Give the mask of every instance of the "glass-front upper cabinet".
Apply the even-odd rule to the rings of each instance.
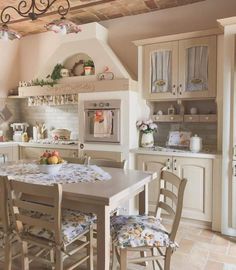
[[[151,100],[166,100],[180,98],[212,98],[216,97],[216,36],[207,36],[198,38],[186,39],[175,41],[151,44],[145,45],[143,49],[143,88],[144,98]]]
[[[197,38],[183,40],[179,41],[179,72],[178,93],[179,97],[186,98],[208,98],[216,96],[216,37],[212,35],[211,37]]]
[[[145,98],[150,99],[173,99],[177,97],[177,82],[178,54],[178,42],[169,42],[165,43],[162,43],[145,46],[144,51],[143,81],[144,89],[144,94]]]

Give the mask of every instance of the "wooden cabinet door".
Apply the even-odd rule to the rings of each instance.
[[[212,169],[213,165],[211,159],[189,158],[173,157],[173,172],[181,178],[187,178],[187,183],[184,196],[183,212],[182,217],[211,222],[212,220]]]
[[[140,155],[138,155],[137,158],[137,166],[138,170],[146,171],[150,171],[157,172],[158,177],[149,184],[149,194],[148,198],[149,202],[149,211],[151,212],[155,212],[159,194],[160,183],[159,182],[159,176],[162,168],[166,166],[169,171],[171,171],[171,169],[172,157],[164,156],[141,155]]]
[[[196,38],[183,40],[179,41],[179,74],[178,97],[181,98],[212,98],[216,97],[216,36],[209,36],[211,37]]]
[[[172,99],[176,99],[177,95],[178,64],[178,42],[168,42],[166,43],[153,44],[144,46],[143,57],[143,88],[144,98],[149,99],[161,100]]]
[[[3,163],[9,161],[13,161],[13,147],[11,146],[7,147],[1,147],[0,150],[0,163]]]

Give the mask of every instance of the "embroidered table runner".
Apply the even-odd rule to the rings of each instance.
[[[87,166],[78,164],[66,163],[68,164],[63,164],[59,172],[55,175],[45,174],[40,172],[37,164],[33,162],[29,163],[8,163],[0,165],[0,175],[7,175],[9,179],[36,184],[51,185],[55,183],[65,184],[72,183],[86,182],[105,181],[110,180],[111,178],[110,174],[105,171],[99,167],[95,165],[91,165]]]

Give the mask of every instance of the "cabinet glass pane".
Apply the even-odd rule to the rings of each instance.
[[[151,54],[151,91],[152,93],[163,92],[171,92],[172,90],[172,51],[156,51]]]
[[[208,90],[208,47],[206,46],[196,46],[187,49],[187,61],[186,66],[187,64],[186,73],[186,91],[199,91]]]

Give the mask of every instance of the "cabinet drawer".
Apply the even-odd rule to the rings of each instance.
[[[199,122],[200,118],[200,116],[198,115],[184,115],[184,122]]]
[[[33,147],[21,147],[20,151],[20,155],[21,159],[39,159],[43,152],[48,151],[46,150],[53,152],[51,151],[56,150],[60,153],[61,157],[66,159],[66,157],[78,157],[78,150],[74,149],[49,148]]]
[[[211,114],[213,115],[200,115],[200,122],[217,122],[217,115],[215,115]]]
[[[153,115],[152,118],[153,121],[158,122],[182,122],[183,120],[183,116],[181,115]]]

